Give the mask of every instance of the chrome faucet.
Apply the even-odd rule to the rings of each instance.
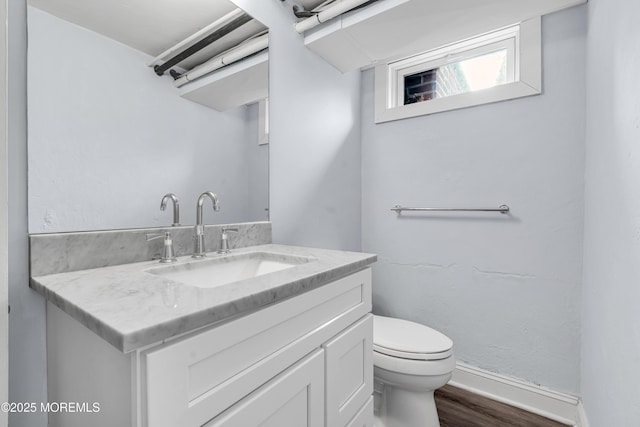
[[[192,256],[194,258],[202,258],[206,256],[206,253],[204,239],[203,210],[204,201],[207,197],[211,199],[213,204],[213,211],[219,211],[220,209],[218,199],[214,193],[210,192],[205,192],[199,196],[197,203],[196,214],[195,237],[195,243],[194,252]]]
[[[171,200],[173,204],[173,221],[172,226],[179,226],[179,203],[178,199],[174,193],[168,193],[163,196],[161,201],[160,210],[165,211],[168,200]]]

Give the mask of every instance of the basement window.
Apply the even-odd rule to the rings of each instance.
[[[513,26],[415,55],[386,62],[376,66],[375,111],[376,123],[429,114],[537,94],[541,93],[541,52],[540,17]]]

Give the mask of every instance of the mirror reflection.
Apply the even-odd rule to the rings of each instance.
[[[162,196],[172,192],[179,199],[181,225],[195,224],[197,196],[206,191],[215,192],[220,202],[220,211],[205,210],[204,223],[213,224],[268,220],[268,133],[267,111],[268,32],[264,26],[228,1],[205,2],[198,0],[171,2],[115,0],[30,0],[28,10],[28,103],[29,233],[169,226],[173,223],[172,206],[160,210]]]

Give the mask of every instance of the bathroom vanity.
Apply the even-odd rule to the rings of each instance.
[[[193,260],[187,256],[168,266],[162,266],[155,260],[31,277],[31,286],[47,299],[48,402],[75,402],[82,411],[49,413],[50,426],[147,426],[151,427],[202,426],[307,426],[373,426],[371,275],[369,265],[376,260],[374,255],[268,244],[237,249],[226,255],[211,254],[204,260]]]

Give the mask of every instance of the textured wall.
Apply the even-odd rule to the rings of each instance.
[[[9,319],[9,402],[47,402],[46,376],[45,306],[43,298],[28,287],[29,279],[28,258],[29,254],[27,230],[27,102],[26,61],[27,38],[26,17],[26,0],[11,0],[9,4],[8,38],[9,42],[9,118],[8,134],[9,138],[8,156],[9,160],[9,301],[11,308]],[[9,425],[13,427],[44,427],[48,421],[45,413],[10,413],[9,418]]]
[[[640,29],[637,18],[640,14],[640,3],[635,0],[589,0],[589,27],[587,61],[587,119],[584,276],[583,295],[582,393],[591,427],[640,426],[640,409],[637,386],[640,382],[640,236],[640,125]]]
[[[8,214],[7,210],[8,202],[8,174],[6,173],[8,140],[6,131],[0,137],[0,164],[4,170],[0,175],[0,306],[3,312],[0,316],[0,401],[8,401],[8,327],[8,313],[4,310],[8,305]],[[7,32],[5,23],[5,31],[0,32],[0,129],[7,129],[7,59],[8,55],[7,46]],[[0,22],[7,22],[7,0],[0,0]],[[8,414],[3,412],[0,416],[0,426],[6,426],[8,421]]]
[[[472,365],[568,392],[579,392],[580,321],[580,295],[582,238],[584,141],[585,57],[586,7],[580,7],[543,17],[543,95],[382,124],[373,125],[373,71],[365,71],[362,86],[362,144],[363,160],[362,250],[379,254],[379,261],[374,267],[374,309],[379,313],[414,320],[434,327],[452,337],[458,359]],[[512,213],[508,216],[497,213],[462,214],[456,213],[404,214],[399,218],[388,209],[397,203],[409,206],[447,206],[462,207],[510,205]]]
[[[269,144],[259,145],[258,102],[247,107],[250,120],[247,124],[251,130],[248,140],[249,148],[247,157],[248,177],[248,218],[267,221],[269,220]]]
[[[240,6],[270,27],[270,166],[270,218],[273,223],[273,242],[335,249],[358,250],[360,246],[361,155],[360,150],[360,72],[342,74],[316,55],[304,47],[301,37],[293,29],[294,18],[289,4],[275,1],[257,2],[250,0],[233,0]]]
[[[243,222],[253,219],[265,220],[264,215],[249,217],[249,149],[257,150],[256,134],[257,125],[249,113],[257,114],[257,109],[239,107],[223,113],[180,98],[169,77],[158,79],[146,65],[148,55],[31,7],[28,15],[29,33],[28,100],[29,106],[29,232],[50,232],[159,226],[171,224],[171,211],[161,212],[159,206],[162,195],[173,191],[181,201],[181,223],[194,224],[197,197],[204,191],[212,191],[220,197],[221,211],[214,213],[208,205],[204,220],[209,223]]]

